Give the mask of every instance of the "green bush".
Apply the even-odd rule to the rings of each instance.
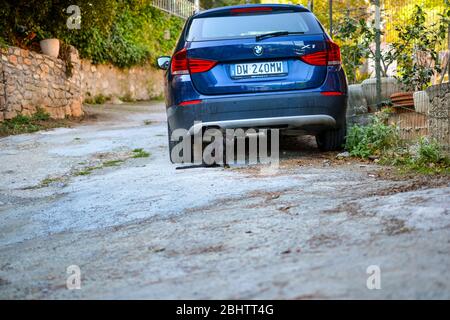
[[[417,151],[415,157],[412,158],[413,163],[420,165],[428,165],[432,163],[436,164],[437,163],[448,163],[448,158],[443,154],[442,150],[439,145],[435,140],[430,140],[426,138],[422,137],[419,141]]]
[[[380,164],[398,166],[401,171],[413,171],[426,174],[450,174],[450,158],[444,154],[442,149],[437,141],[422,137],[414,144],[408,143],[400,139],[398,129],[394,126],[385,124],[385,116],[381,113],[374,117],[372,122],[366,126],[352,126],[348,131],[346,147],[351,156],[363,158],[365,159],[374,156],[378,158]]]
[[[94,97],[88,97],[84,99],[84,103],[89,104],[102,104],[106,103],[107,100],[108,102],[109,97],[106,96],[101,94],[99,94]]]
[[[46,112],[43,109],[39,108],[38,108],[36,112],[32,115],[31,120],[32,121],[48,121],[50,118],[50,114]]]
[[[0,49],[6,47],[7,45],[7,43],[5,39],[3,39],[3,38],[0,34]]]
[[[39,108],[32,116],[28,116],[20,114],[10,120],[6,120],[0,123],[0,136],[5,136],[14,134],[29,133],[38,131],[44,129],[53,127],[58,125],[56,121],[52,123],[48,123],[50,119],[50,115],[43,110]]]
[[[151,6],[151,0],[79,0],[74,3],[70,0],[1,0],[5,4],[0,6],[0,39],[11,45],[30,48],[38,48],[37,42],[43,35],[60,38],[64,43],[74,45],[79,51],[81,57],[89,59],[94,63],[111,63],[119,67],[129,67],[154,61],[157,56],[171,53],[184,23],[182,19],[170,15]],[[81,29],[67,29],[66,22],[69,16],[66,12],[66,8],[75,3],[81,8]],[[164,38],[167,29],[170,33],[170,39]]]
[[[399,39],[392,44],[396,52],[397,70],[397,78],[403,85],[405,90],[414,91],[426,89],[431,83],[433,75],[442,71],[439,62],[438,48],[440,43],[444,41],[448,33],[448,26],[450,22],[450,2],[447,0],[444,11],[435,20],[430,26],[426,20],[427,13],[422,5],[415,4],[414,10],[409,19],[408,23],[396,26]]]
[[[360,126],[356,125],[349,128],[346,141],[346,148],[352,156],[364,158],[367,158],[371,156],[380,156],[384,151],[394,147],[399,143],[399,137],[397,128],[394,126],[385,124],[384,120],[380,117],[374,117],[371,124],[367,126]]]
[[[390,150],[383,155],[380,162],[382,164],[399,166],[402,171],[414,171],[426,174],[450,174],[450,158],[444,154],[443,150],[435,140],[431,140],[423,136],[419,141],[411,146],[406,145]]]

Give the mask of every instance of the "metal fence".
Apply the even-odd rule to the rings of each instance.
[[[427,136],[438,142],[444,151],[450,154],[450,104],[449,100],[450,94],[450,83],[445,83],[441,85],[435,85],[427,88],[426,95],[422,94],[422,100],[419,95],[419,104],[420,108],[413,111],[409,110],[402,112],[390,115],[389,122],[396,125],[399,129],[400,137],[405,140],[416,141],[420,137]]]
[[[402,23],[399,19],[405,11],[412,12],[412,9],[417,5],[422,6],[426,14],[426,19],[427,23],[431,23],[436,22],[440,19],[440,15],[444,4],[444,0],[381,0],[382,6],[382,28],[383,35],[381,40],[385,43],[389,43],[395,40],[397,33],[395,29],[395,24]],[[439,60],[443,67],[443,72],[433,77],[433,84],[437,84],[444,81],[446,82],[450,81],[450,70],[447,66],[450,59],[450,40],[449,36],[450,30],[450,26],[447,34],[447,38],[436,44],[438,47]]]
[[[298,0],[293,3],[308,4],[335,40],[340,41],[338,32],[342,32],[342,22],[348,20],[358,21],[362,19],[371,28],[375,28],[379,20],[380,32],[380,55],[385,55],[395,42],[402,43],[397,28],[409,25],[418,4],[425,14],[425,25],[430,26],[440,21],[442,13],[445,7],[445,0]],[[437,62],[443,67],[441,72],[435,71],[431,80],[432,86],[423,91],[416,92],[413,97],[409,97],[414,106],[410,105],[402,110],[401,101],[392,101],[394,108],[389,118],[389,122],[396,125],[400,131],[401,138],[411,141],[416,141],[419,137],[427,136],[437,141],[446,151],[450,153],[450,83],[450,62],[450,26],[448,27],[447,38],[428,44],[437,50],[438,58]],[[392,93],[412,90],[407,88],[401,88],[400,84],[394,89],[392,84],[384,83],[385,79],[380,79],[380,97],[375,98],[375,88],[371,86],[371,100],[367,99],[368,106],[373,112],[381,107],[380,100],[384,103],[391,101]],[[360,77],[355,77],[353,83],[361,84],[366,77],[374,78],[376,74],[376,61],[372,54],[361,66],[350,70],[358,70]],[[398,61],[393,59],[388,69],[381,76],[393,77],[398,76]],[[423,61],[422,52],[418,50],[410,53],[414,60]],[[369,45],[373,52],[376,48],[376,38]],[[426,58],[424,64],[431,63]],[[364,82],[368,85],[373,79]],[[361,115],[361,119],[366,119]]]
[[[196,9],[195,1],[185,0],[152,0],[152,5],[164,11],[184,19],[186,19],[194,13]]]

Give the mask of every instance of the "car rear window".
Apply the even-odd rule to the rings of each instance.
[[[187,35],[187,41],[198,41],[241,38],[250,37],[266,33],[281,31],[296,32],[303,32],[307,34],[321,33],[322,31],[320,26],[313,14],[309,12],[287,12],[282,13],[260,14],[215,17],[195,18],[192,22]]]

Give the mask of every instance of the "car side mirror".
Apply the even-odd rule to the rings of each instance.
[[[168,69],[170,64],[170,59],[172,59],[168,56],[162,56],[157,59],[157,64],[160,69],[166,70]]]

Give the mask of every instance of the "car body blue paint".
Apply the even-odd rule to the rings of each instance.
[[[252,6],[244,5],[208,10],[189,18],[181,35],[175,51],[186,48],[188,57],[215,60],[220,63],[207,72],[182,75],[173,75],[169,69],[166,73],[165,92],[169,132],[179,128],[189,129],[195,121],[207,122],[212,121],[319,114],[328,115],[334,118],[337,126],[345,125],[345,119],[347,95],[347,82],[342,66],[314,66],[306,63],[299,59],[301,55],[323,50],[328,36],[324,30],[319,34],[290,35],[268,38],[258,41],[253,37],[234,39],[186,42],[186,35],[193,18],[222,15],[224,11],[236,8],[247,8]],[[288,74],[267,77],[238,79],[233,79],[230,69],[234,63],[263,62],[282,60],[288,70]],[[309,11],[303,7],[291,5],[263,5],[279,9]],[[321,96],[322,91],[335,91],[342,92],[342,96]],[[257,44],[263,47],[263,52],[259,57],[252,52]],[[202,100],[199,104],[179,106],[183,101]],[[315,132],[325,129],[320,127],[308,128]]]

